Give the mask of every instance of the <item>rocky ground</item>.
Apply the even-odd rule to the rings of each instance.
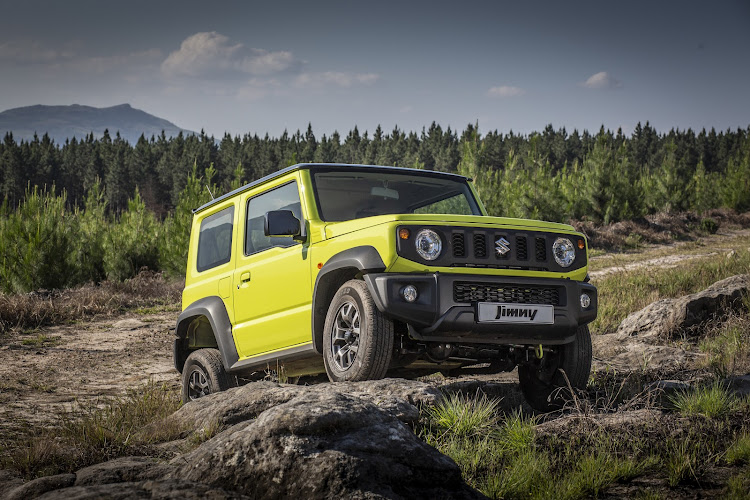
[[[523,401],[514,373],[495,375],[431,376],[415,382],[397,379],[349,384],[321,383],[307,386],[257,382],[188,404],[155,426],[179,430],[179,438],[161,445],[161,460],[148,457],[126,457],[66,474],[26,481],[11,473],[0,471],[0,497],[15,498],[205,498],[353,497],[358,498],[482,498],[481,494],[465,483],[456,464],[420,440],[412,430],[422,408],[436,403],[446,392],[483,393],[501,399],[501,409],[532,411]],[[151,380],[177,388],[180,379],[172,364],[172,328],[178,311],[168,310],[131,312],[114,319],[88,321],[11,334],[0,342],[0,433],[6,435],[36,426],[43,427],[59,420],[61,414],[102,402],[105,396],[118,396]],[[657,368],[663,382],[648,383],[661,392],[696,382],[703,353],[666,340],[665,331],[685,330],[700,324],[727,301],[750,291],[750,274],[721,281],[700,294],[657,302],[625,319],[616,333],[594,336],[594,372],[616,371],[622,378]],[[747,230],[712,237],[710,250],[672,245],[650,250],[649,259],[603,256],[591,275],[596,279],[638,267],[674,265],[731,250],[733,240],[750,235]],[[557,416],[540,423],[538,433],[564,429],[575,416]],[[750,379],[736,376],[731,381],[738,394],[750,393]],[[642,408],[617,416],[625,426],[644,416]]]

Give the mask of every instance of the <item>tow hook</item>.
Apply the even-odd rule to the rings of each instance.
[[[543,347],[540,343],[535,349],[535,352],[537,359],[542,359],[544,355]]]

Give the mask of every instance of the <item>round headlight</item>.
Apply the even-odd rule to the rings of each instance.
[[[422,229],[417,234],[415,238],[415,244],[417,252],[423,259],[430,261],[435,260],[440,255],[442,247],[442,242],[438,234],[434,231],[427,229]]]
[[[562,267],[568,267],[575,261],[575,247],[569,238],[557,238],[553,245],[553,253],[555,261]]]

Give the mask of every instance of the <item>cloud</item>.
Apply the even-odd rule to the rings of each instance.
[[[198,77],[215,75],[219,72],[222,76],[233,73],[240,75],[267,75],[290,70],[301,63],[294,58],[293,53],[286,51],[269,52],[263,49],[249,48],[240,43],[231,43],[228,37],[216,32],[201,32],[188,37],[182,42],[179,50],[170,53],[161,65],[162,72],[169,76],[187,76]]]
[[[56,62],[69,59],[75,56],[75,52],[67,48],[59,49],[55,49],[47,47],[38,42],[30,41],[10,41],[0,44],[0,60],[12,61],[18,63],[45,63]]]
[[[621,82],[605,71],[603,71],[590,76],[583,84],[583,86],[592,89],[613,89],[622,87]]]
[[[295,85],[299,87],[318,88],[328,86],[336,86],[346,88],[356,85],[371,85],[379,80],[379,75],[372,73],[355,73],[328,71],[329,72],[306,73],[300,74],[295,81]]]
[[[496,86],[490,88],[487,92],[489,96],[494,97],[500,97],[504,98],[513,97],[517,97],[522,96],[526,94],[525,90],[521,88],[513,86]]]

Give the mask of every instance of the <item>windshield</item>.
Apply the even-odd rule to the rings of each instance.
[[[459,177],[454,178],[404,172],[369,170],[365,171],[352,168],[347,170],[313,171],[313,182],[321,219],[328,222],[348,220],[387,214],[434,214],[481,215],[480,209],[467,183]]]

